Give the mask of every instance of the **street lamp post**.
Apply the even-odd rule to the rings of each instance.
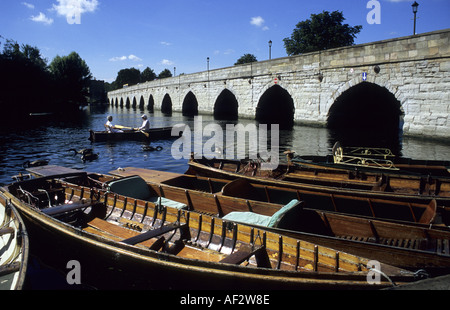
[[[269,43],[269,60],[271,60],[271,53],[272,41],[271,40],[267,43]]]
[[[413,34],[416,35],[416,16],[418,9],[419,4],[415,1],[412,5],[412,9],[414,14],[414,30]]]

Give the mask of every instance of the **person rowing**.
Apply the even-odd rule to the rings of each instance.
[[[144,132],[148,132],[150,129],[150,123],[146,114],[143,114],[141,118],[143,119],[143,123],[142,123],[141,127],[135,129],[135,130]]]
[[[107,123],[106,121],[105,127],[107,131],[112,133],[119,132],[124,132],[121,130],[116,128],[112,123],[113,118],[112,116],[108,116],[107,119]]]

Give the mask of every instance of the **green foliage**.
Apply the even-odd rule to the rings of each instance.
[[[159,79],[165,78],[172,77],[172,72],[170,70],[166,69],[162,71],[158,76]]]
[[[244,54],[243,56],[239,58],[235,64],[236,65],[244,64],[246,63],[257,62],[257,57],[252,54]]]
[[[63,104],[69,104],[75,106],[81,103],[86,103],[90,84],[92,77],[90,70],[86,63],[75,51],[66,56],[56,56],[50,64],[49,69],[52,74],[54,81],[53,81],[56,88],[55,91],[59,102]]]
[[[129,86],[137,84],[141,82],[141,74],[140,70],[133,68],[129,68],[127,69],[123,69],[119,71],[115,81],[114,84],[115,89],[119,89],[123,87],[124,85],[128,85]]]
[[[148,67],[141,73],[141,82],[145,82],[152,81],[156,79],[156,75],[152,69]]]
[[[290,38],[284,38],[284,43],[286,51],[289,56],[295,55],[345,46],[353,45],[357,34],[361,31],[362,26],[357,26],[351,27],[347,24],[343,24],[345,19],[342,12],[336,11],[329,13],[327,10],[319,14],[312,14],[310,19],[301,22],[297,24]]]
[[[59,112],[76,109],[81,104],[86,102],[92,75],[86,63],[76,52],[64,57],[57,56],[49,66],[47,60],[43,58],[38,48],[28,45],[20,45],[12,40],[7,40],[3,45],[3,50],[0,56],[0,106],[3,110],[14,116],[25,116],[30,113],[47,112]]]
[[[52,84],[52,78],[47,66],[47,60],[42,57],[38,48],[27,45],[20,46],[17,42],[11,40],[7,40],[3,47],[3,51],[0,55],[0,106],[2,110],[14,115],[24,115],[33,112],[38,112],[53,110],[53,104],[49,90]]]

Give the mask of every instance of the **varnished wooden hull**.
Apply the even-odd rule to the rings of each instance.
[[[78,223],[77,227],[64,222],[69,215],[64,213],[64,221],[45,214],[53,211],[55,207],[40,210],[32,207],[15,196],[17,188],[12,185],[7,188],[2,188],[3,193],[19,208],[36,233],[35,237],[53,259],[55,266],[67,271],[67,259],[79,262],[82,271],[81,280],[84,285],[91,285],[97,288],[110,288],[135,289],[139,288],[168,289],[345,289],[355,288],[364,289],[373,289],[392,285],[383,279],[376,285],[368,283],[367,259],[325,248],[299,240],[243,225],[229,225],[217,219],[188,211],[176,212],[169,208],[156,212],[146,202],[130,199],[124,202],[124,197],[91,195],[90,188],[77,188],[68,184],[64,184],[65,198],[97,198],[108,208],[95,215],[84,212],[71,214],[70,218]],[[186,247],[176,255],[165,251],[151,250],[146,246],[127,244],[127,240],[119,239],[119,233],[112,234],[114,230],[98,230],[100,226],[109,227],[113,226],[123,234],[141,235],[155,219],[168,223],[189,224],[190,236],[184,241]],[[251,244],[256,247],[261,245],[270,257],[271,268],[240,265],[216,261],[217,258],[232,256],[228,251],[231,242],[236,246],[235,250]],[[398,283],[414,281],[413,274],[381,263],[382,271]],[[21,183],[21,187],[30,190],[45,180],[40,179],[25,183]],[[138,226],[145,230],[132,232],[129,228]],[[54,181],[53,188],[59,193],[59,182]],[[82,226],[80,214],[87,221]],[[177,232],[174,242],[182,238]],[[125,221],[128,228],[119,224]],[[93,222],[101,225],[90,226]]]
[[[356,255],[368,256],[393,265],[414,270],[422,268],[433,274],[441,274],[450,272],[450,251],[449,247],[450,231],[445,227],[432,225],[428,222],[422,224],[413,222],[411,215],[403,221],[385,221],[381,218],[370,217],[370,211],[368,200],[349,197],[344,195],[322,196],[316,204],[306,196],[305,192],[273,187],[252,185],[239,180],[234,191],[228,188],[236,181],[230,181],[201,178],[138,168],[125,168],[111,172],[112,175],[125,177],[135,175],[139,175],[145,179],[156,195],[160,195],[189,205],[190,210],[203,213],[215,214],[222,216],[234,211],[249,211],[270,216],[291,200],[305,198],[307,202],[302,213],[280,233],[286,234],[327,246],[335,247]],[[405,205],[389,201],[372,200],[373,207],[377,213],[384,210],[387,216],[399,211],[393,208],[403,208],[407,216],[411,206],[418,209],[428,207],[416,204]],[[354,216],[333,212],[332,207],[339,202],[347,201],[348,211],[366,208],[367,216]],[[406,219],[411,219],[412,223],[406,223]],[[365,210],[360,210],[360,215],[364,214]],[[327,204],[331,209],[327,211]]]
[[[14,206],[8,203],[6,198],[2,195],[0,195],[0,290],[19,290],[23,289],[25,280],[29,256],[29,243],[27,231],[23,221],[19,213]]]
[[[450,218],[449,211],[444,207],[450,207],[450,183],[446,183],[444,187],[440,187],[441,195],[432,194],[436,191],[432,188],[419,194],[420,180],[414,180],[414,184],[417,189],[404,187],[402,182],[409,182],[408,178],[404,179],[399,179],[397,187],[405,189],[395,191],[381,186],[382,181],[376,182],[366,182],[365,177],[362,179],[353,180],[353,177],[347,174],[339,174],[339,178],[334,177],[311,170],[306,174],[299,175],[298,168],[285,165],[280,165],[275,171],[261,171],[257,169],[252,171],[246,171],[238,161],[228,160],[219,160],[191,159],[189,162],[189,168],[187,174],[232,180],[240,178],[250,180],[252,183],[297,189],[301,189],[332,194],[346,194],[358,197],[362,197],[409,202],[417,202],[426,203],[433,199],[436,200],[444,218],[445,222],[450,224]]]

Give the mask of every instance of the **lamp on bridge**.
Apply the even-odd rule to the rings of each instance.
[[[412,8],[414,15],[414,30],[413,34],[416,35],[416,15],[418,11],[418,7],[419,5],[416,1],[412,4]]]
[[[269,43],[269,60],[271,60],[271,53],[272,41],[271,40],[267,43]]]

